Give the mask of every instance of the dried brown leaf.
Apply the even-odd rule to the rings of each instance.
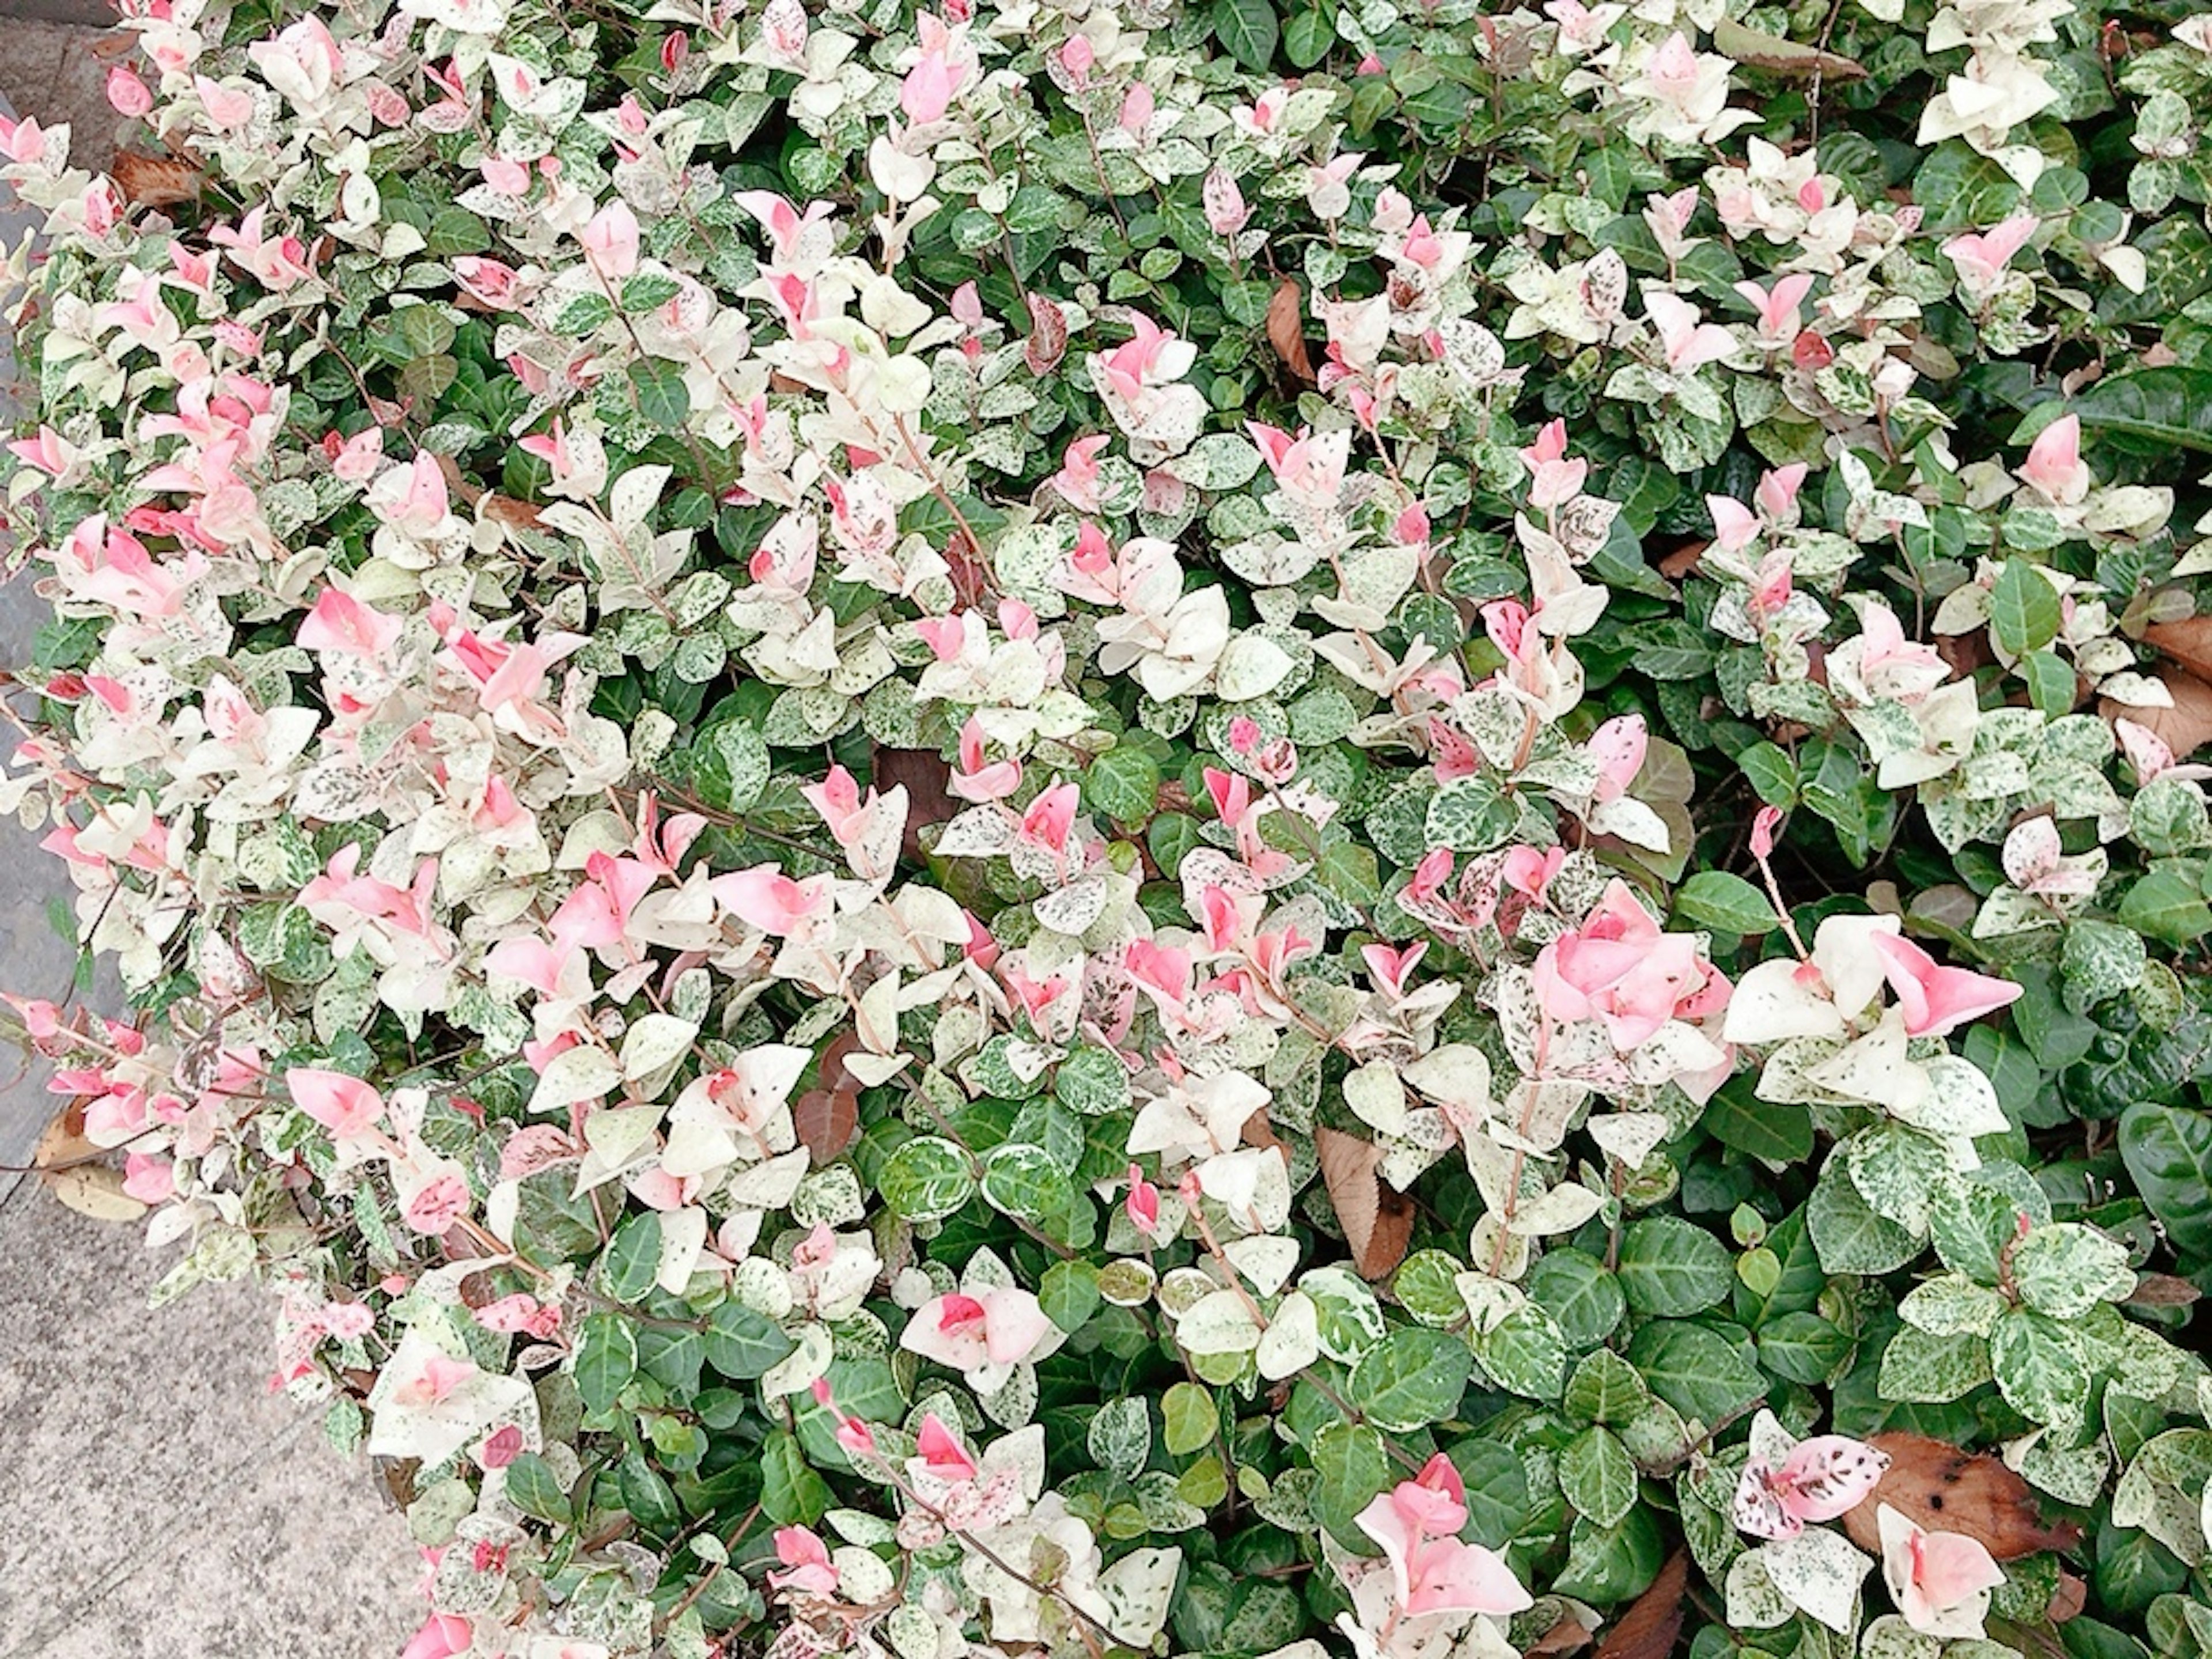
[[[1415,1208],[1411,1200],[1383,1182],[1376,1172],[1382,1153],[1374,1144],[1325,1127],[1315,1131],[1315,1145],[1325,1184],[1343,1227],[1358,1273],[1372,1281],[1385,1278],[1403,1261],[1410,1243]]]
[[[2144,629],[2144,641],[2160,653],[2201,679],[2212,681],[2212,616],[2197,616],[2174,622],[2155,623]]]
[[[1242,1145],[1260,1149],[1280,1149],[1283,1144],[1273,1130],[1267,1109],[1262,1107],[1251,1114],[1242,1126],[1240,1134]]]
[[[1609,1632],[1592,1659],[1665,1659],[1674,1650],[1684,1619],[1687,1583],[1687,1556],[1679,1550],[1666,1563],[1650,1585]]]
[[[195,199],[200,191],[204,174],[196,164],[174,157],[149,155],[130,151],[118,151],[111,164],[110,174],[119,193],[130,203],[153,207],[167,207]]]
[[[1559,1659],[1562,1656],[1577,1652],[1589,1644],[1592,1638],[1592,1632],[1571,1614],[1562,1614],[1558,1622],[1525,1650],[1523,1659]]]
[[[484,516],[504,526],[536,530],[544,527],[540,510],[536,505],[514,497],[495,493],[487,493],[479,505]]]
[[[56,1171],[62,1166],[96,1158],[101,1150],[85,1136],[86,1109],[91,1097],[82,1096],[74,1098],[48,1122],[36,1144],[31,1163],[41,1171]]]
[[[41,1170],[40,1179],[58,1200],[68,1208],[97,1220],[117,1222],[134,1221],[145,1215],[149,1206],[123,1191],[123,1173],[105,1164],[92,1164],[61,1170]]]
[[[2081,1577],[2071,1572],[2062,1570],[2046,1608],[2046,1615],[2054,1624],[2063,1623],[2079,1615],[2086,1607],[2087,1585]]]
[[[1881,1552],[1876,1516],[1884,1503],[1925,1528],[1961,1533],[1979,1541],[2001,1562],[2043,1551],[2069,1549],[2080,1540],[2080,1528],[2069,1521],[2045,1528],[2026,1480],[1990,1455],[1972,1453],[1932,1437],[1902,1431],[1874,1435],[1869,1443],[1889,1455],[1892,1463],[1869,1496],[1842,1518],[1844,1528],[1855,1546],[1878,1557]]]
[[[2106,699],[2099,707],[2107,722],[2124,717],[2151,731],[2179,757],[2185,757],[2212,738],[2212,685],[2185,670],[2168,665],[2157,674],[2171,693],[2174,706],[2164,708],[2118,704]]]
[[[1267,337],[1292,378],[1310,385],[1317,383],[1303,334],[1305,308],[1302,292],[1295,278],[1285,277],[1275,289],[1267,311],[1266,322]]]

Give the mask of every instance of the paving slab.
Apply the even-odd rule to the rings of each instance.
[[[0,1659],[391,1659],[406,1642],[421,1561],[397,1513],[384,1506],[362,1468],[330,1449],[313,1415],[270,1389],[271,1311],[266,1294],[249,1283],[204,1287],[150,1313],[144,1300],[171,1256],[146,1251],[136,1229],[88,1221],[28,1186],[0,1208]]]

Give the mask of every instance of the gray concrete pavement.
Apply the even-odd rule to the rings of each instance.
[[[170,1259],[147,1252],[135,1229],[86,1221],[28,1186],[0,1207],[0,1659],[393,1659],[413,1628],[420,1559],[360,1465],[344,1462],[322,1439],[318,1419],[269,1389],[270,1314],[265,1294],[247,1283],[203,1288],[149,1313],[145,1296]]]
[[[0,1659],[392,1659],[420,1617],[413,1588],[421,1565],[403,1527],[360,1464],[344,1462],[322,1440],[319,1418],[270,1393],[271,1306],[264,1292],[245,1283],[204,1288],[155,1311],[146,1298],[175,1252],[149,1253],[137,1227],[94,1223],[62,1208],[39,1184],[0,1173]],[[70,119],[80,160],[104,156],[115,127],[84,29],[9,18],[0,34],[0,99],[47,122]],[[0,820],[0,988],[59,999],[70,983],[76,953],[48,922],[48,903],[70,890],[59,865],[14,820]],[[24,1070],[0,1047],[0,1164],[23,1164],[49,1112],[44,1066]],[[0,587],[0,665],[26,664],[44,608],[21,580]],[[0,227],[15,237],[17,221],[0,204]],[[0,387],[15,382],[13,366],[0,357]],[[95,987],[95,1002],[114,1007],[112,988]]]

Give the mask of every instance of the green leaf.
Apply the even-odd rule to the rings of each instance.
[[[1057,1262],[1045,1272],[1039,1290],[1040,1303],[1047,1315],[1062,1333],[1072,1335],[1087,1323],[1100,1304],[1099,1272],[1092,1264],[1077,1258]]]
[[[1553,1318],[1571,1347],[1579,1351],[1595,1347],[1611,1335],[1625,1315],[1627,1303],[1618,1280],[1596,1256],[1569,1246],[1548,1250],[1530,1269],[1527,1287],[1530,1298]]]
[[[720,1375],[733,1381],[749,1381],[759,1377],[795,1350],[797,1345],[774,1320],[740,1302],[729,1301],[713,1310],[705,1335],[706,1362]]]
[[[617,1467],[616,1484],[625,1510],[650,1534],[670,1533],[682,1523],[683,1512],[672,1487],[640,1449],[630,1450]]]
[[[617,1230],[601,1262],[601,1279],[607,1296],[627,1305],[637,1303],[653,1288],[659,1269],[661,1250],[661,1224],[659,1212],[647,1211],[628,1218]]]
[[[1469,1529],[1475,1540],[1493,1550],[1502,1550],[1519,1535],[1528,1520],[1530,1501],[1526,1468],[1517,1452],[1495,1440],[1469,1437],[1453,1443],[1446,1454],[1461,1475],[1465,1487]]]
[[[779,1526],[813,1525],[829,1508],[833,1495],[820,1476],[807,1463],[798,1438],[787,1431],[779,1431],[770,1435],[762,1451],[763,1486],[760,1502],[763,1515]]]
[[[635,1374],[637,1360],[634,1324],[616,1312],[602,1311],[587,1316],[580,1326],[574,1364],[574,1376],[578,1392],[586,1410],[596,1414],[609,1411]]]
[[[641,1326],[636,1334],[640,1369],[676,1396],[689,1397],[698,1393],[704,1358],[704,1333],[691,1328],[670,1328],[660,1326]]]
[[[1409,1432],[1448,1418],[1455,1411],[1473,1370],[1474,1358],[1464,1340],[1455,1335],[1426,1328],[1397,1328],[1358,1359],[1347,1384],[1350,1401],[1374,1425],[1395,1432]]]
[[[2152,1103],[2138,1103],[2121,1115],[2118,1136],[2120,1152],[2138,1193],[2165,1229],[2167,1237],[2185,1261],[2200,1263],[2212,1257],[2212,1114]]]
[[[1855,1342],[1850,1334],[1827,1320],[1808,1311],[1782,1314],[1761,1325],[1756,1334],[1760,1364],[1766,1370],[1790,1382],[1811,1386],[1825,1383],[1851,1352]]]
[[[1577,1519],[1571,1531],[1568,1559],[1551,1584],[1553,1594],[1577,1598],[1598,1606],[1614,1606],[1634,1599],[1648,1587],[1658,1572],[1664,1553],[1664,1541],[1654,1509],[1649,1505],[1634,1507],[1617,1526],[1607,1528],[1586,1516]]]
[[[1902,1225],[1875,1212],[1842,1169],[1832,1166],[1819,1182],[1806,1207],[1806,1224],[1823,1270],[1831,1274],[1881,1275],[1903,1267],[1919,1255],[1923,1243]]]
[[[1157,811],[1162,779],[1158,762],[1144,750],[1124,744],[1094,757],[1080,774],[1080,791],[1085,805],[1119,823],[1132,826],[1144,823]]]
[[[506,1467],[504,1494],[507,1500],[526,1514],[562,1528],[569,1524],[573,1515],[568,1498],[547,1462],[537,1453],[522,1452]]]
[[[1698,1123],[1723,1145],[1768,1163],[1784,1164],[1803,1162],[1812,1155],[1814,1139],[1809,1109],[1801,1105],[1780,1104],[1758,1100],[1748,1087],[1723,1086],[1708,1103]]]
[[[633,360],[628,369],[641,416],[653,425],[672,431],[682,428],[690,410],[689,389],[682,370],[675,365],[647,359]]]
[[[1559,1474],[1563,1495],[1576,1510],[1603,1527],[1612,1527],[1623,1520],[1637,1503],[1638,1489],[1636,1468],[1618,1437],[1603,1427],[1592,1427],[1571,1440],[1560,1456]]]
[[[1086,1430],[1086,1446],[1093,1462],[1126,1480],[1133,1479],[1145,1467],[1151,1455],[1152,1432],[1148,1406],[1143,1398],[1125,1396],[1102,1403],[1093,1414]]]
[[[1991,625],[1997,641],[2008,653],[2016,656],[2046,647],[2055,638],[2063,619],[2058,593],[2039,568],[2025,559],[2016,556],[2008,559],[1997,580],[1990,600]]]
[[[2197,884],[2172,868],[2152,868],[2130,888],[2118,906],[2118,919],[2122,925],[2179,948],[2212,933],[2212,908],[2208,907]]]
[[[1733,1344],[1711,1328],[1697,1323],[1662,1319],[1644,1325],[1632,1340],[1626,1355],[1643,1376],[1652,1392],[1685,1416],[1713,1425],[1746,1408],[1762,1395],[1766,1386],[1759,1372]]]
[[[758,803],[772,773],[769,747],[760,730],[750,720],[720,719],[703,728],[691,749],[693,786],[705,805],[727,812],[744,813]]]
[[[1676,918],[1717,932],[1740,935],[1764,933],[1779,925],[1769,899],[1749,882],[1729,872],[1705,870],[1690,878],[1676,892],[1674,907]]]
[[[625,279],[621,292],[621,307],[623,312],[633,314],[656,309],[682,292],[681,285],[672,276],[660,273],[641,272]]]
[[[1315,1435],[1310,1452],[1317,1479],[1311,1498],[1313,1514],[1338,1541],[1360,1548],[1372,1547],[1356,1523],[1356,1516],[1393,1480],[1394,1469],[1381,1434],[1371,1426],[1340,1422],[1328,1425]]]
[[[2196,367],[2171,366],[2147,368],[2095,381],[2073,401],[2071,408],[2084,426],[2141,440],[2157,447],[2212,452],[2212,369]]]
[[[1735,1280],[1729,1251],[1705,1231],[1679,1217],[1660,1216],[1637,1222],[1626,1229],[1621,1238],[1617,1272],[1629,1308],[1640,1315],[1681,1317],[1713,1307],[1728,1297]]]
[[[2027,686],[2033,705],[2048,718],[2056,719],[2071,711],[2078,686],[2075,670],[2050,649],[2038,649],[2023,657],[2017,665]]]
[[[1577,1364],[1569,1382],[1561,1404],[1568,1417],[1596,1425],[1624,1422],[1644,1408],[1651,1398],[1640,1374],[1627,1361],[1608,1349],[1599,1349],[1589,1354]]]
[[[878,1175],[878,1187],[884,1201],[895,1214],[909,1222],[937,1221],[958,1211],[977,1190],[969,1157],[960,1146],[941,1138],[926,1136],[906,1141],[887,1160]]]
[[[1293,66],[1302,70],[1310,70],[1319,64],[1336,42],[1336,34],[1328,10],[1316,5],[1294,14],[1283,28],[1284,52]]]
[[[2033,1229],[2014,1251],[2010,1267],[2021,1298],[2030,1308],[2059,1321],[2079,1319],[2103,1302],[2121,1300],[2133,1291],[2136,1282],[2127,1247],[2090,1227],[2075,1223],[2060,1223]]]
[[[1103,1048],[1086,1046],[1075,1048],[1056,1070],[1053,1082],[1054,1091],[1060,1103],[1082,1115],[1098,1116],[1123,1109],[1130,1102],[1128,1073],[1115,1055]],[[1188,818],[1173,821],[1188,823]]]
[[[1255,74],[1267,70],[1275,53],[1280,33],[1279,24],[1271,0],[1215,0],[1212,15],[1215,33],[1221,44],[1241,65]]]
[[[1761,740],[1738,752],[1735,762],[1765,805],[1785,809],[1796,804],[1798,792],[1797,767],[1787,753],[1773,743]]]
[[[1174,1383],[1163,1398],[1164,1438],[1166,1449],[1174,1455],[1188,1455],[1212,1443],[1218,1431],[1218,1413],[1212,1394],[1202,1385],[1188,1382]]]
[[[1543,1308],[1532,1305],[1516,1310],[1475,1339],[1477,1356],[1483,1369],[1500,1388],[1537,1400],[1552,1401],[1559,1397],[1564,1378],[1567,1355],[1566,1342],[1560,1328]]]

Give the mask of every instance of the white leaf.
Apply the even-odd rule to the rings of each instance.
[[[594,1044],[578,1044],[555,1056],[541,1073],[527,1108],[532,1114],[562,1109],[580,1102],[601,1098],[623,1080],[623,1068],[613,1056]]]
[[[1765,1546],[1760,1551],[1769,1580],[1776,1590],[1796,1607],[1826,1626],[1848,1635],[1856,1629],[1854,1613],[1861,1584],[1875,1563],[1851,1546],[1841,1533],[1817,1528],[1805,1530],[1794,1539]]]
[[[1404,1088],[1395,1067],[1385,1061],[1375,1061],[1348,1073],[1344,1083],[1345,1099],[1357,1115],[1381,1133],[1392,1135],[1402,1134],[1407,1127],[1407,1117]]]
[[[1291,657],[1271,640],[1258,633],[1246,633],[1233,639],[1224,651],[1217,668],[1216,688],[1223,701],[1236,702],[1264,696],[1273,691],[1289,674],[1293,665]]]
[[[1404,1079],[1429,1099],[1475,1115],[1486,1115],[1491,1108],[1491,1072],[1487,1056],[1480,1049],[1467,1044],[1446,1044],[1400,1068]]]
[[[1179,1345],[1193,1355],[1249,1352],[1257,1346],[1262,1334],[1243,1294],[1224,1289],[1203,1297],[1176,1321],[1175,1335]]]
[[[1261,1376],[1278,1382],[1314,1363],[1319,1357],[1318,1313],[1315,1304],[1302,1292],[1294,1292],[1279,1304],[1257,1346],[1255,1360]]]
[[[1106,1621],[1116,1641],[1140,1650],[1148,1649],[1164,1626],[1181,1563],[1180,1550],[1172,1548],[1135,1550],[1101,1574],[1097,1582],[1109,1613]]]
[[[673,1066],[687,1053],[699,1030],[696,1024],[656,1012],[639,1018],[625,1035],[620,1054],[623,1078],[645,1097],[659,1091],[643,1087],[643,1080]]]
[[[1509,1231],[1522,1237],[1545,1237],[1573,1231],[1598,1212],[1605,1202],[1601,1195],[1576,1182],[1568,1182],[1553,1188],[1533,1201],[1519,1203],[1509,1224]]]
[[[1273,1235],[1261,1235],[1229,1242],[1222,1251],[1239,1273],[1263,1297],[1276,1295],[1297,1266],[1301,1252],[1297,1239]]]
[[[660,1289],[671,1295],[680,1295],[686,1290],[691,1275],[703,1251],[709,1218],[705,1209],[695,1205],[665,1212],[661,1216],[661,1253],[655,1279]]]
[[[619,535],[627,536],[644,525],[671,475],[672,468],[664,465],[636,467],[623,473],[615,483],[611,495],[609,515]]]
[[[579,1195],[617,1176],[635,1163],[653,1136],[663,1115],[658,1105],[641,1105],[592,1111],[583,1125],[587,1152],[578,1169],[574,1193]]]

